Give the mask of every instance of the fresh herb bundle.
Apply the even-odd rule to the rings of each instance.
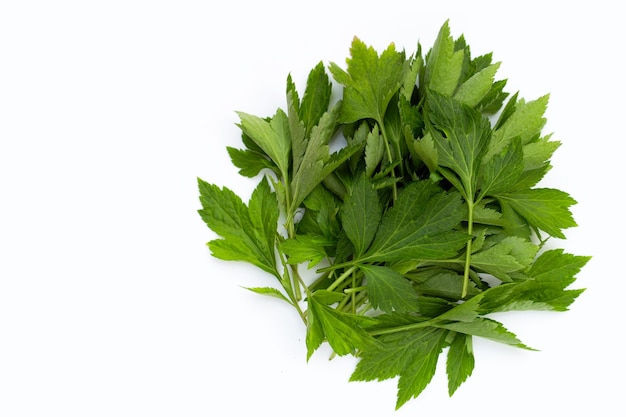
[[[529,101],[503,91],[507,80],[495,80],[499,63],[492,63],[491,53],[473,58],[463,36],[453,39],[446,21],[431,49],[423,56],[420,44],[412,57],[391,45],[380,54],[355,37],[345,70],[333,62],[327,68],[336,82],[344,87],[341,99],[334,104],[331,100],[333,85],[322,61],[310,72],[302,98],[289,75],[286,90],[286,107],[267,119],[239,112],[243,149],[228,147],[230,158],[242,176],[261,178],[247,205],[232,191],[198,179],[202,219],[220,237],[207,243],[213,255],[219,259],[249,262],[275,277],[277,286],[249,288],[257,293],[276,297],[294,307],[306,326],[307,359],[326,341],[336,355],[353,355],[359,359],[351,381],[383,380],[398,377],[397,408],[420,394],[433,378],[440,353],[447,351],[446,369],[450,396],[471,374],[474,367],[472,337],[482,337],[521,348],[530,349],[500,323],[487,316],[491,313],[512,310],[567,310],[583,289],[567,289],[590,257],[572,255],[544,245],[550,237],[565,239],[563,230],[576,225],[569,208],[576,202],[565,191],[537,186],[551,168],[550,159],[561,143],[542,133],[548,95]]]

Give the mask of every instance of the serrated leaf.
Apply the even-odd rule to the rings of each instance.
[[[477,111],[466,106],[451,98],[435,93],[430,93],[428,103],[430,114],[430,120],[433,126],[430,130],[437,148],[438,160],[438,165],[451,169],[459,178],[463,188],[458,190],[465,194],[466,198],[472,197],[477,188],[478,173],[481,166],[482,159],[491,134],[491,127],[489,121]],[[451,181],[455,180],[445,171],[441,172]]]
[[[349,354],[353,354],[358,350],[366,350],[377,345],[377,341],[358,325],[358,321],[365,321],[369,318],[350,315],[336,310],[328,306],[323,302],[317,299],[314,293],[308,300],[308,317],[312,317],[313,322],[312,333],[310,337],[307,333],[308,353],[309,358],[314,350],[318,348],[320,344],[320,334],[323,334],[323,336],[337,355],[341,356]]]
[[[549,95],[545,95],[535,100],[527,102],[522,99],[517,100],[517,93],[507,105],[504,110],[499,121],[496,125],[486,158],[488,158],[500,152],[513,138],[518,137],[524,146],[539,135],[547,120],[543,117],[547,107]]]
[[[480,197],[511,191],[518,182],[524,168],[524,157],[520,140],[516,138],[498,154],[495,155],[483,164],[479,169],[480,191]]]
[[[556,141],[550,140],[551,134],[527,144],[523,147],[523,154],[524,170],[526,171],[544,167],[546,163],[552,156],[555,151],[560,147],[561,143],[560,141]]]
[[[564,311],[584,290],[565,290],[569,285],[575,281],[575,276],[585,264],[589,261],[590,257],[567,254],[561,249],[554,249],[545,252],[537,258],[527,273],[529,280],[499,286],[489,289],[481,294],[480,310],[482,314],[502,311],[519,310],[547,310]]]
[[[427,294],[433,296],[442,297],[448,299],[457,300],[461,298],[463,286],[463,276],[452,272],[441,272],[434,275],[416,286],[417,291],[422,294]],[[467,292],[467,295],[472,296],[479,293],[474,284],[470,282]]]
[[[293,305],[293,303],[285,297],[285,295],[279,290],[275,288],[269,287],[243,287],[246,289],[255,293],[272,297],[280,299],[288,303]]]
[[[500,323],[494,320],[486,318],[477,318],[472,321],[463,321],[439,324],[436,324],[437,327],[450,330],[457,332],[479,337],[525,349],[533,350],[521,342],[514,334],[509,331]]]
[[[466,243],[467,237],[464,233],[451,230],[462,220],[464,213],[462,201],[458,193],[451,193],[441,192],[428,181],[415,181],[406,187],[399,195],[395,205],[385,212],[372,244],[360,260],[369,262],[382,261],[393,261],[405,259],[445,259],[453,256]]]
[[[289,157],[291,150],[291,142],[289,132],[289,125],[288,116],[279,108],[270,121],[242,112],[237,112],[240,119],[239,128],[250,138],[268,155],[277,166],[282,174],[287,175],[289,164]]]
[[[513,280],[510,275],[515,272],[521,271],[528,267],[532,261],[538,249],[536,245],[522,238],[513,236],[507,236],[494,245],[482,251],[473,254],[471,260],[471,265],[475,268],[492,275],[505,282],[510,282]]]
[[[371,177],[379,164],[383,158],[385,149],[384,140],[383,136],[379,132],[378,126],[377,124],[368,135],[366,140],[365,153],[365,171],[367,176]]]
[[[473,344],[471,335],[460,333],[455,333],[454,338],[451,343],[448,352],[446,364],[446,369],[448,377],[448,392],[451,397],[461,384],[466,381],[473,371],[475,363],[473,352]]]
[[[198,183],[200,194],[200,201],[203,208],[198,212],[207,225],[222,238],[211,241],[208,245],[214,256],[220,259],[243,261],[248,262],[276,276],[276,262],[273,241],[268,240],[265,226],[257,230],[256,226],[260,217],[271,219],[274,213],[254,212],[255,221],[252,221],[248,208],[237,195],[226,187],[220,188],[198,178]],[[257,205],[267,208],[271,204],[265,202]],[[265,189],[263,185],[258,186]]]
[[[492,87],[495,75],[501,63],[495,63],[484,68],[473,75],[467,80],[460,85],[454,94],[455,99],[471,107],[476,107],[485,97]]]
[[[526,220],[528,224],[541,230],[552,236],[564,239],[563,229],[577,226],[569,207],[577,203],[575,200],[565,192],[557,189],[547,188],[536,188],[497,195],[499,203],[508,205]]]
[[[309,234],[300,234],[292,238],[286,240],[281,243],[280,248],[287,257],[288,264],[299,264],[307,262],[309,269],[316,265],[328,256],[327,248],[331,248],[336,245],[336,241],[325,236]]]
[[[398,381],[398,389],[396,405],[396,410],[413,398],[418,397],[430,382],[435,373],[439,355],[446,343],[447,332],[441,332],[436,330],[432,330],[428,333],[429,329],[424,332],[426,335],[419,338],[419,342],[413,344],[413,348],[416,353],[407,367],[400,373],[400,377]]]
[[[414,150],[421,160],[425,163],[428,168],[430,172],[435,172],[438,167],[438,156],[437,151],[432,135],[428,132],[420,139],[416,139],[413,143]]]
[[[381,122],[386,112],[388,104],[403,84],[408,66],[404,52],[397,52],[394,44],[390,44],[386,50],[379,56],[373,47],[366,46],[364,42],[355,37],[352,43],[350,51],[351,57],[347,59],[347,71],[342,70],[338,65],[331,63],[329,68],[336,81],[344,85],[343,99],[344,103],[339,121],[343,123],[352,123],[362,119],[371,119]]]
[[[268,169],[278,173],[278,169],[276,165],[263,154],[245,149],[238,149],[231,147],[227,147],[227,150],[233,165],[239,168],[239,174],[246,177],[252,178],[256,176],[264,169]]]
[[[341,210],[341,216],[343,229],[355,248],[355,254],[358,256],[362,254],[367,250],[375,235],[382,216],[382,208],[379,202],[377,191],[373,187],[366,175],[362,175],[352,187],[351,191],[346,197]]]
[[[308,76],[305,90],[299,110],[299,117],[306,129],[308,135],[314,127],[318,125],[321,118],[328,108],[332,92],[332,85],[326,72],[324,64],[320,61],[311,71]]]
[[[427,87],[431,90],[447,96],[451,96],[457,87],[461,74],[465,53],[464,49],[455,50],[454,40],[450,35],[450,29],[447,21],[440,29],[440,30],[432,48],[429,52],[427,56],[425,75],[426,83]]]
[[[417,310],[417,296],[409,281],[397,272],[387,266],[373,265],[359,265],[360,269],[364,273],[369,299],[372,306],[388,313],[393,311],[402,312],[408,312]]]

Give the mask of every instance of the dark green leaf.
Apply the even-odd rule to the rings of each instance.
[[[417,295],[412,287],[410,282],[400,274],[389,267],[376,265],[360,265],[360,269],[362,270],[367,281],[367,289],[370,301],[373,307],[389,313],[393,311],[404,312],[416,311],[417,307]]]

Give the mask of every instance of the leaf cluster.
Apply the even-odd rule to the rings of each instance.
[[[324,343],[328,343],[336,355],[353,355],[360,358],[351,380],[364,381],[398,378],[397,408],[420,394],[434,375],[439,355],[445,352],[450,396],[472,373],[474,367],[473,338],[479,337],[530,350],[490,314],[510,310],[566,310],[583,290],[568,288],[589,258],[546,247],[549,238],[565,239],[564,230],[576,226],[570,208],[577,202],[564,191],[538,185],[551,168],[550,160],[560,143],[543,132],[548,95],[528,101],[505,92],[506,80],[496,79],[499,62],[492,62],[492,53],[474,57],[463,36],[453,39],[446,21],[431,48],[424,55],[420,43],[412,56],[390,44],[381,54],[355,37],[345,67],[321,62],[310,71],[302,98],[290,75],[286,82],[286,106],[267,118],[239,112],[243,148],[228,147],[229,156],[241,175],[261,180],[246,204],[232,191],[198,179],[201,205],[200,216],[218,237],[207,244],[218,259],[249,262],[275,277],[276,286],[249,288],[260,294],[277,297],[293,306],[306,326],[307,359]],[[341,89],[340,99],[332,101],[333,89]]]

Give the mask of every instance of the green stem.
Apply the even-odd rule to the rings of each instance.
[[[473,217],[474,205],[473,198],[469,198],[467,202],[468,206],[468,235],[469,235],[466,247],[466,253],[464,271],[463,284],[461,296],[462,299],[466,297],[468,289],[469,281],[472,248],[473,234]]]
[[[389,328],[376,330],[368,333],[372,336],[376,336],[395,333],[400,332],[413,330],[431,326],[431,325],[437,321],[434,320],[426,320],[426,321],[400,326]]]
[[[347,278],[357,269],[357,266],[352,266],[336,279],[327,289],[328,291],[332,291],[335,289]]]
[[[388,136],[383,122],[383,118],[379,117],[377,121],[380,128],[384,143],[387,156],[389,163],[393,165],[393,158],[389,144]],[[392,191],[393,195],[393,201],[396,202],[398,194],[397,185],[394,180]],[[395,167],[393,167],[392,172],[393,178],[396,179]]]

